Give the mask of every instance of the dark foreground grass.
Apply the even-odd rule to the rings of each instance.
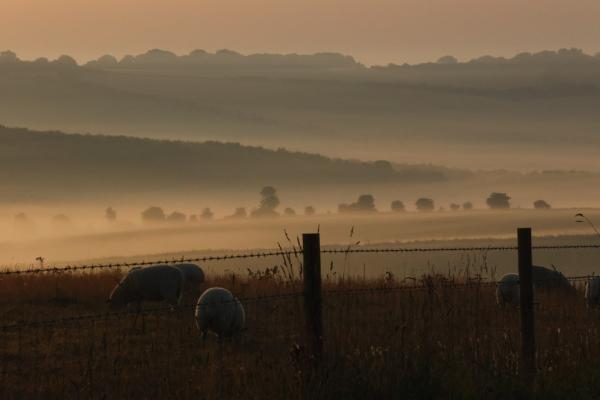
[[[203,342],[195,328],[192,308],[136,315],[106,316],[91,320],[63,322],[0,331],[0,399],[67,398],[118,399],[122,398],[235,399],[360,399],[383,398],[422,399],[527,399],[527,391],[517,375],[519,364],[519,315],[515,309],[501,310],[494,303],[494,286],[476,282],[463,286],[449,285],[447,277],[426,277],[416,283],[424,287],[415,290],[408,287],[416,282],[397,282],[393,278],[366,280],[325,280],[324,285],[324,357],[317,367],[305,344],[303,303],[301,296],[272,296],[301,291],[300,284],[275,272],[247,277],[215,276],[205,286],[228,286],[239,298],[246,298],[247,330],[237,339],[219,341],[212,336]],[[536,315],[538,355],[538,375],[534,392],[539,399],[600,399],[600,312],[587,309],[579,297],[565,297],[558,294],[538,293]],[[106,298],[120,273],[19,276],[2,277],[0,281],[0,324],[66,317],[74,315],[106,312]],[[187,293],[185,303],[193,303],[202,287]]]

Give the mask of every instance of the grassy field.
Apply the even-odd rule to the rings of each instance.
[[[495,399],[526,398],[527,391],[517,376],[520,344],[518,310],[497,308],[492,286],[471,278],[488,278],[491,271],[483,260],[466,262],[447,275],[424,275],[408,281],[388,274],[379,278],[343,277],[336,269],[324,267],[324,357],[320,366],[314,367],[304,336],[305,328],[300,282],[288,276],[291,267],[298,278],[298,261],[293,259],[284,268],[269,272],[254,270],[243,275],[209,273],[208,283],[187,293],[184,302],[191,305],[206,286],[225,286],[243,300],[247,315],[247,329],[239,339],[220,341],[210,336],[204,343],[194,325],[191,307],[176,311],[156,308],[135,320],[134,314],[106,315],[99,318],[30,326],[0,331],[0,397],[5,399],[36,398],[160,398],[343,399],[388,398],[425,399]],[[561,294],[537,292],[536,316],[538,356],[538,375],[535,388],[538,398],[596,399],[600,394],[600,311],[585,308],[580,286],[578,296],[568,298]],[[121,271],[84,274],[48,274],[3,276],[0,280],[0,325],[107,312],[106,299]]]
[[[161,305],[145,304],[149,311],[137,316],[130,310],[122,314],[107,314],[106,298],[127,269],[87,273],[0,275],[0,326],[58,318],[59,322],[19,325],[0,330],[0,398],[107,398],[296,399],[383,398],[432,399],[499,399],[528,398],[528,391],[518,376],[520,340],[519,311],[496,307],[493,282],[505,273],[517,271],[515,250],[475,250],[467,251],[322,254],[324,289],[324,357],[317,368],[307,345],[299,256],[232,259],[200,263],[208,275],[207,283],[186,293],[182,310],[172,312]],[[429,215],[355,217],[353,229],[347,229],[346,221],[333,216],[320,227],[325,250],[333,248],[357,249],[515,246],[514,232],[507,225],[528,221],[546,236],[534,237],[534,245],[598,244],[598,237],[587,235],[550,235],[571,213],[555,210],[549,222],[531,212],[505,213],[506,222],[495,213]],[[600,397],[600,312],[584,305],[582,281],[575,281],[579,295],[570,297],[559,293],[536,292],[536,313],[538,369],[535,391],[539,398],[594,399]],[[201,339],[193,320],[193,306],[201,291],[212,286],[227,287],[243,301],[247,316],[247,330],[235,340]],[[534,250],[534,263],[555,266],[568,276],[598,273],[598,249]],[[400,222],[433,226],[446,218],[439,231],[467,222],[462,232],[467,238],[430,240],[371,242],[362,239],[385,237]],[[127,257],[98,257],[80,261],[97,263],[130,262],[241,253],[249,250],[201,250],[135,255],[135,245]],[[294,247],[298,233],[314,229],[304,225],[273,239],[285,248]],[[474,233],[489,230],[499,234],[485,239],[468,238],[468,230]],[[212,227],[226,236],[232,227],[215,223]],[[169,230],[161,229],[146,234],[169,238]],[[259,232],[255,221],[246,221],[248,232]],[[283,223],[285,219],[262,222],[263,227]],[[93,318],[71,318],[90,314]]]

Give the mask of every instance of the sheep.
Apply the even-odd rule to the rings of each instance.
[[[540,266],[532,266],[532,278],[534,289],[550,289],[560,291],[566,294],[571,295],[576,293],[575,288],[570,283],[568,279],[560,272],[555,269],[551,269]],[[520,302],[520,296],[519,275],[514,273],[510,273],[503,276],[500,281],[496,290],[497,303],[502,306],[509,304],[513,306],[518,306]],[[600,291],[600,286],[598,290]]]
[[[496,298],[498,305],[503,307],[507,305],[507,304],[513,307],[518,307],[520,303],[520,294],[519,275],[512,273],[510,273],[503,276],[500,280],[497,286],[496,291]]]
[[[220,338],[234,336],[243,330],[245,326],[245,313],[244,308],[240,301],[228,290],[220,287],[215,287],[207,289],[198,300],[195,311],[196,324],[201,333],[204,340],[208,332],[212,332]]]
[[[142,268],[137,267],[132,269],[117,285],[111,293],[108,302],[111,309],[117,309],[126,307],[129,303],[136,303],[139,310],[141,301],[164,301],[175,308],[179,307],[184,281],[184,276],[180,270],[168,265],[156,265]]]
[[[183,273],[185,280],[186,285],[197,285],[202,284],[205,280],[205,275],[201,267],[196,264],[188,263],[180,263],[172,265]]]
[[[569,294],[574,294],[576,291],[567,278],[560,272],[553,267],[554,269],[534,265],[532,268],[532,277],[535,288],[544,289],[558,289]]]
[[[592,277],[586,282],[585,291],[585,297],[588,307],[595,307],[600,305],[600,277]]]

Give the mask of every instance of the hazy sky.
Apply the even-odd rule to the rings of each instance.
[[[414,62],[431,60],[445,54],[452,54],[462,59],[489,53],[497,55],[511,55],[518,52],[565,47],[579,47],[592,54],[600,50],[600,1],[595,0],[42,0],[0,0],[0,49],[12,49],[25,59],[41,56],[52,57],[64,53],[86,60],[108,52],[120,56],[127,53],[139,53],[151,48],[166,48],[182,54],[199,47],[210,51],[226,47],[243,52],[298,52],[337,51],[354,55],[364,63]]]

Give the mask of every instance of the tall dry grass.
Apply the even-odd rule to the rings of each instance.
[[[301,291],[296,260],[288,259],[282,267],[249,271],[245,276],[226,274],[212,277],[204,286],[225,286],[245,300],[248,328],[238,339],[220,341],[213,337],[203,342],[195,328],[192,308],[142,314],[135,320],[134,314],[40,325],[0,332],[0,397],[5,399],[38,398],[114,398],[286,399],[395,398],[418,399],[494,399],[525,398],[527,392],[518,378],[519,356],[519,311],[495,306],[494,287],[480,281],[485,268],[472,272],[467,269],[455,276],[427,275],[415,281],[398,279],[391,274],[378,278],[345,277],[331,266],[324,266],[324,357],[321,365],[315,369],[304,339],[304,314],[301,296],[282,296]],[[537,294],[536,318],[539,372],[535,390],[540,398],[598,398],[600,394],[600,311],[586,309],[580,295],[571,297],[543,292]],[[0,279],[0,324],[106,312],[106,297],[122,273],[115,271],[90,274],[36,275],[5,276]],[[186,294],[185,303],[193,304],[203,287]]]

